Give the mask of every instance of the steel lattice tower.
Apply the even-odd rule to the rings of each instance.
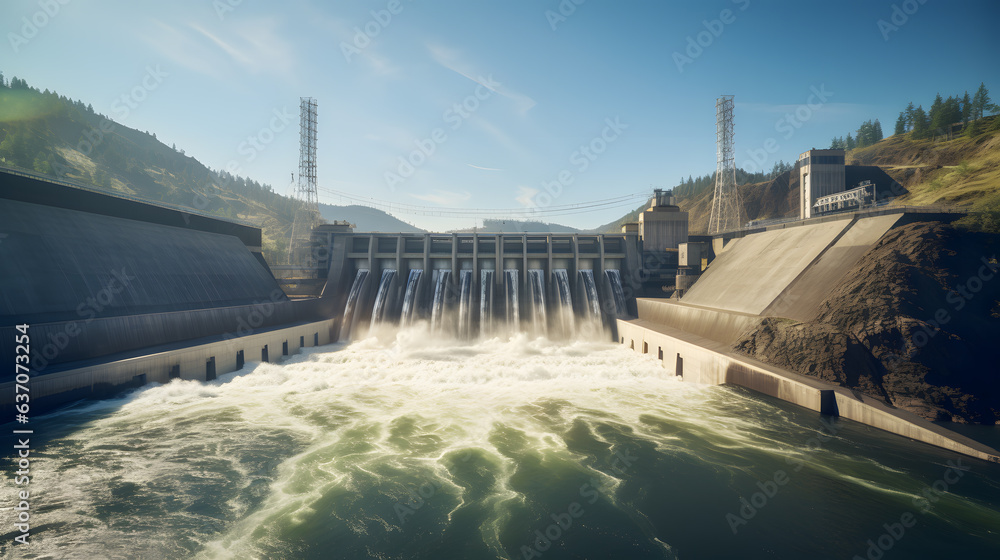
[[[296,197],[306,202],[309,209],[318,211],[317,176],[317,99],[302,97],[300,101],[300,146],[299,179],[296,191]]]
[[[738,230],[745,224],[745,212],[742,205],[736,183],[735,172],[734,125],[733,113],[734,109],[734,96],[728,95],[718,98],[716,103],[717,117],[717,160],[716,183],[708,231],[709,234]]]
[[[287,261],[288,265],[299,264],[306,264],[307,256],[302,253],[308,248],[310,232],[320,220],[318,203],[317,158],[317,102],[315,98],[301,97],[300,102],[300,147],[299,178],[295,190],[295,197],[304,203],[295,213],[289,238]]]

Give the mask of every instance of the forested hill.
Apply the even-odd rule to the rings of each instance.
[[[290,227],[300,202],[273,192],[272,188],[247,178],[211,170],[192,157],[157,140],[156,135],[135,130],[115,122],[108,116],[95,112],[92,107],[47,90],[41,91],[14,77],[8,84],[0,75],[0,164],[27,169],[117,192],[193,208],[223,217],[243,219],[262,227],[264,235],[264,252],[269,262],[280,262],[286,249]]]

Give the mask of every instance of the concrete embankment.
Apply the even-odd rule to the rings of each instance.
[[[657,355],[669,374],[682,376],[685,381],[714,385],[729,384],[744,387],[825,414],[855,421],[906,437],[987,461],[1000,462],[1000,452],[903,410],[894,409],[872,398],[856,394],[850,390],[774,367],[730,351],[726,344],[643,319],[630,320],[618,320],[619,341],[639,352]]]
[[[981,459],[1000,462],[1000,452],[937,425],[913,413],[893,407],[880,400],[851,389],[765,363],[735,351],[734,343],[760,328],[765,319],[794,325],[816,320],[822,304],[866,254],[893,228],[919,218],[897,213],[871,216],[848,215],[778,228],[733,239],[681,301],[645,299],[637,300],[638,320],[618,320],[618,339],[638,351],[657,355],[668,372],[698,383],[739,385],[826,414],[831,414]],[[828,347],[816,348],[830,354]]]

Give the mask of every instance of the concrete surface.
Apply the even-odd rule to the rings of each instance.
[[[681,301],[690,304],[760,315],[796,277],[828,246],[849,226],[849,220],[840,220],[810,226],[762,232],[733,240],[702,275],[701,279],[685,294]]]
[[[851,225],[843,235],[821,253],[819,257],[785,288],[773,302],[763,311],[763,315],[789,318],[801,321],[809,321],[815,319],[818,314],[820,305],[841,279],[845,276],[867,251],[871,248],[902,218],[901,213],[860,219]]]
[[[726,344],[642,319],[630,320],[617,320],[619,342],[639,352],[652,354],[660,360],[669,374],[681,375],[685,381],[714,385],[727,384],[741,386],[821,413],[834,415],[952,451],[987,461],[1000,462],[1000,452],[960,434],[948,430],[909,412],[896,409],[868,397],[859,397],[847,389],[774,367],[730,351]]]
[[[727,344],[734,344],[743,332],[752,327],[756,327],[762,321],[761,317],[751,314],[700,307],[670,299],[637,298],[638,318],[655,323],[672,327],[708,339]]]

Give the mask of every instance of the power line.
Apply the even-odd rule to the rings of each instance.
[[[648,198],[648,193],[634,193],[613,198],[563,205],[529,208],[524,207],[496,209],[472,208],[439,207],[416,205],[361,197],[337,190],[319,187],[319,190],[344,200],[387,211],[409,214],[446,217],[495,218],[526,217],[540,217],[561,216],[594,212],[634,205],[637,200],[644,200]]]

